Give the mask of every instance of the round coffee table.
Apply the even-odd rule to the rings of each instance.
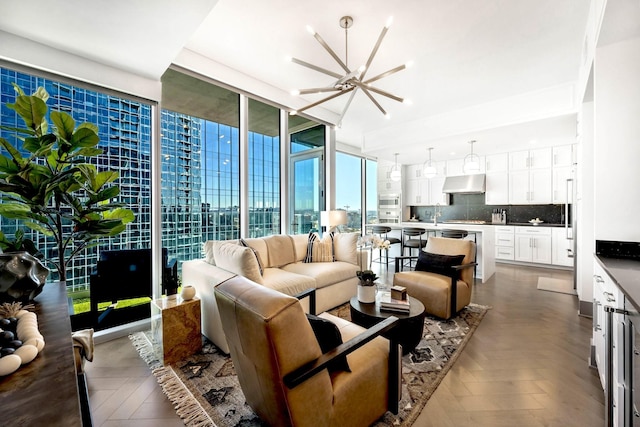
[[[398,325],[383,335],[388,338],[395,338],[402,346],[403,350],[403,354],[407,354],[413,350],[418,344],[422,337],[424,325],[424,320],[426,315],[424,305],[418,300],[409,296],[410,305],[410,309],[409,313],[381,310],[378,301],[374,303],[361,303],[355,295],[350,301],[350,310],[352,322],[365,328],[368,328],[384,320],[391,316],[396,316],[399,320]]]

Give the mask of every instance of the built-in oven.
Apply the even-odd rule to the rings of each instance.
[[[380,194],[378,197],[378,218],[380,222],[387,223],[400,223],[402,219],[402,211],[401,198],[400,194]]]
[[[378,207],[386,209],[400,209],[400,194],[380,194],[378,198]]]

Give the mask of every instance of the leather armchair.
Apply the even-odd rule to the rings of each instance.
[[[460,239],[436,237],[430,237],[423,251],[444,255],[464,255],[461,265],[453,266],[441,274],[424,271],[402,271],[405,260],[417,260],[419,257],[397,257],[396,260],[393,284],[406,287],[408,294],[422,302],[427,313],[447,320],[470,303],[474,278],[474,274],[476,245],[473,241]]]
[[[214,290],[232,360],[247,402],[260,418],[270,426],[369,426],[388,410],[398,413],[400,358],[398,344],[379,336],[393,327],[398,320],[393,316],[367,330],[340,318],[324,313],[320,316],[332,321],[338,326],[344,343],[323,354],[300,302],[295,298],[257,284],[241,276],[235,276],[217,285]],[[337,357],[346,355],[351,372],[340,371],[329,373],[326,366]]]

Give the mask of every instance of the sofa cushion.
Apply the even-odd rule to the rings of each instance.
[[[357,242],[359,233],[336,233],[334,236],[334,256],[336,261],[342,261],[354,264],[358,264],[357,249]]]
[[[242,246],[250,248],[253,252],[255,256],[258,263],[259,270],[261,277],[263,274],[263,266],[262,264],[260,255],[256,249],[251,246],[243,239],[239,239],[239,244]]]
[[[308,234],[296,234],[294,235],[290,235],[294,245],[295,255],[295,262],[303,261],[306,255],[308,244]]]
[[[262,278],[264,286],[277,290],[288,295],[295,295],[310,288],[316,288],[316,280],[307,275],[290,272],[280,268],[265,268],[264,273]]]
[[[253,248],[257,254],[257,255],[263,268],[269,267],[268,262],[269,255],[267,246],[264,238],[247,238],[243,239],[249,247]]]
[[[267,267],[275,267],[273,268],[281,267],[290,263],[295,262],[295,253],[292,239],[287,235],[272,235],[263,238],[268,250],[268,256]]]
[[[308,236],[307,252],[304,261],[305,263],[320,262],[331,262],[335,261],[333,247],[333,233],[327,233],[321,239],[317,233],[310,232]]]
[[[356,273],[360,267],[354,264],[338,261],[334,262],[314,263],[308,263],[298,262],[284,266],[282,270],[293,273],[310,277],[314,280],[316,288],[321,288],[327,286],[356,277]]]
[[[204,258],[207,263],[213,265],[217,265],[215,264],[214,249],[214,245],[215,241],[213,240],[209,240],[204,243],[203,246]]]
[[[264,282],[261,274],[256,256],[251,248],[242,246],[236,242],[216,241],[213,245],[213,250],[215,253],[215,261],[217,266],[229,271],[245,277],[259,284],[263,284]]]

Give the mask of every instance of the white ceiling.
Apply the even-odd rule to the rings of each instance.
[[[399,126],[429,117],[577,81],[589,7],[588,0],[405,0],[401,2],[385,0],[327,0],[322,2],[305,0],[191,0],[187,3],[170,0],[92,0],[28,0],[4,5],[0,20],[0,30],[144,76],[157,79],[182,52],[195,53],[261,82],[280,95],[276,101],[294,109],[320,98],[309,95],[303,100],[292,98],[288,93],[293,89],[328,85],[333,78],[284,60],[289,55],[340,73],[338,65],[304,28],[311,25],[343,59],[345,54],[344,30],[339,26],[339,18],[349,14],[355,21],[349,32],[348,63],[355,68],[365,62],[389,16],[393,16],[393,22],[367,74],[371,77],[411,60],[415,63],[412,67],[376,82],[381,89],[411,99],[413,105],[404,105],[378,95],[378,100],[391,115],[388,121],[360,91],[357,95],[336,134],[341,143],[360,146],[364,135],[391,126]],[[553,145],[575,134],[575,117],[565,116],[432,140],[427,136],[414,148],[400,142],[409,139],[401,135],[384,150],[378,150],[375,154],[388,159],[402,147],[399,160],[403,163],[417,163],[427,159],[427,146],[434,146],[433,156],[441,158],[454,150],[459,158],[467,152],[469,139],[476,139],[475,151],[484,154],[526,147],[533,140],[542,145]],[[347,100],[345,96],[324,104],[318,111],[319,116],[336,119]]]

